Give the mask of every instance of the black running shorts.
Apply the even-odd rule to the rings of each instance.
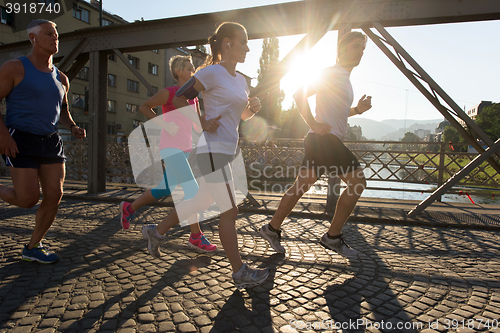
[[[332,134],[321,135],[314,133],[308,133],[304,141],[305,155],[302,164],[302,168],[314,169],[318,178],[325,173],[331,176],[344,175],[354,171],[360,167],[360,164],[354,155],[343,143],[338,137]]]
[[[64,163],[66,158],[64,152],[62,140],[57,132],[47,135],[38,135],[14,129],[8,129],[12,137],[16,142],[19,153],[17,153],[15,158],[2,155],[3,158],[7,166],[18,168],[30,168],[39,169],[42,164],[49,164]]]

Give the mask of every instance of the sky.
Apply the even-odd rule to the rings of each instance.
[[[497,35],[500,30],[500,20],[489,21],[390,28],[386,29],[420,65],[462,109],[468,110],[482,101],[500,102],[500,66],[498,60],[500,49]],[[387,119],[440,119],[444,118],[404,75],[395,66],[369,38],[364,55],[359,66],[354,69],[351,74],[355,103],[365,94],[372,96],[372,108],[361,116],[356,116],[379,121]],[[141,19],[148,20],[185,16],[248,7],[253,7],[291,1],[250,0],[240,1],[214,0],[190,0],[188,4],[181,2],[173,7],[174,1],[142,0],[140,6],[133,0],[103,0],[103,8],[107,11],[120,16],[130,22]],[[298,59],[295,68],[281,80],[281,87],[285,92],[284,110],[291,106],[293,93],[306,78],[316,75],[324,68],[335,64],[337,31],[328,32],[303,59]],[[245,63],[238,65],[237,69],[249,76],[256,78],[262,47],[262,40],[249,40],[249,51]],[[280,37],[280,58],[284,57],[300,40],[304,35]],[[255,79],[251,85],[257,85]]]

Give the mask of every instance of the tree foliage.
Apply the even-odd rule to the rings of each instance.
[[[401,140],[401,142],[419,142],[421,141],[419,137],[418,136],[411,132],[407,132]]]
[[[280,88],[279,81],[277,84],[270,88],[269,91],[264,93],[259,96],[262,105],[262,109],[259,113],[260,116],[266,118],[269,124],[274,124],[281,125],[280,121],[282,109],[282,104],[284,97],[284,93]],[[259,61],[258,77],[257,79],[259,84],[266,80],[276,67],[279,62],[279,40],[275,37],[263,38],[263,45],[262,54]]]
[[[494,141],[500,138],[500,103],[496,103],[489,106],[483,108],[479,114],[476,119],[476,124]]]
[[[275,133],[274,137],[279,138],[288,138],[303,139],[307,133],[309,129],[309,127],[300,114],[294,102],[289,109],[282,111],[279,123],[279,129]]]
[[[450,147],[446,148],[448,149],[452,149],[450,148],[454,146],[451,144],[467,142],[466,141],[465,139],[453,126],[450,125],[446,126],[443,132],[443,141],[446,142],[450,143]],[[468,147],[461,145],[453,148],[453,150],[460,151],[466,151]]]
[[[206,54],[207,54],[207,50],[205,45],[197,45],[196,44],[195,49],[200,51]]]

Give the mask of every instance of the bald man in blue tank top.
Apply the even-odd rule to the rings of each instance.
[[[52,56],[58,52],[58,33],[54,22],[39,19],[31,21],[27,28],[28,36],[34,48],[30,55],[4,63],[0,68],[0,100],[6,97],[7,111],[4,121],[0,116],[0,153],[9,167],[13,186],[0,186],[0,198],[10,204],[29,209],[38,203],[40,196],[40,185],[44,196],[35,216],[35,225],[30,241],[22,248],[22,260],[50,263],[55,262],[60,258],[42,245],[42,240],[55,218],[63,192],[63,184],[65,176],[65,157],[61,138],[57,132],[58,122],[70,130],[73,136],[79,139],[86,138],[85,130],[75,124],[69,112],[67,104],[67,93],[69,89],[69,79],[52,64]]]

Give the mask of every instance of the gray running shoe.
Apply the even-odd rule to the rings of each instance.
[[[165,238],[166,237],[161,237],[161,238],[157,236],[157,226],[153,224],[149,225],[143,226],[142,231],[143,236],[148,242],[148,251],[152,256],[156,258],[160,258],[161,254],[160,250],[159,252],[159,247]]]
[[[329,238],[327,233],[326,233],[321,237],[320,242],[320,244],[324,247],[328,249],[332,250],[336,252],[340,255],[344,257],[354,257],[358,255],[359,253],[358,251],[350,247],[345,241],[343,236],[342,234],[340,238],[335,239],[331,239]]]
[[[280,244],[281,238],[281,231],[280,229],[278,233],[270,230],[269,228],[269,224],[266,224],[259,229],[259,233],[261,234],[263,238],[267,240],[272,248],[276,251],[280,253],[284,253],[286,252],[284,247]]]
[[[245,262],[242,267],[238,273],[233,273],[232,275],[234,282],[235,286],[239,289],[243,289],[249,287],[257,286],[265,281],[269,275],[269,268],[261,269],[253,269],[249,267]]]

